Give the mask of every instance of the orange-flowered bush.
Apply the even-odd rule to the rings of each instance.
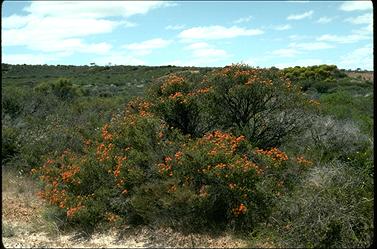
[[[236,136],[220,131],[216,131],[205,134],[202,138],[190,140],[182,145],[175,153],[164,157],[162,161],[156,165],[158,171],[165,181],[173,184],[158,192],[142,191],[144,197],[148,199],[149,206],[145,206],[145,202],[136,197],[133,203],[141,216],[161,216],[160,210],[152,205],[159,205],[161,199],[169,217],[181,217],[175,221],[181,225],[192,228],[203,227],[215,224],[229,224],[232,220],[244,225],[251,225],[257,218],[256,211],[262,202],[256,188],[256,183],[263,178],[264,170],[252,160],[246,152],[251,148],[244,136]],[[242,207],[235,213],[235,207]]]
[[[164,151],[166,136],[160,134],[166,134],[166,125],[161,121],[149,115],[143,115],[143,111],[138,109],[139,113],[130,113],[127,107],[126,116],[114,117],[111,123],[104,125],[101,130],[101,139],[97,142],[85,141],[85,154],[78,155],[66,150],[62,156],[47,161],[42,167],[33,170],[34,175],[38,175],[44,186],[39,195],[51,204],[60,208],[62,212],[65,212],[67,221],[78,223],[86,223],[83,225],[93,225],[100,221],[112,221],[127,217],[127,208],[121,206],[132,193],[134,186],[138,186],[154,174],[154,165]]]
[[[212,87],[212,93],[209,97],[208,109],[213,125],[222,129],[231,130],[235,134],[241,134],[245,136],[256,146],[263,148],[278,147],[290,135],[300,132],[307,124],[305,117],[305,111],[310,108],[308,102],[298,87],[292,84],[281,72],[273,70],[257,68],[252,68],[246,65],[237,64],[209,73],[206,81],[209,87]]]
[[[306,169],[309,164],[304,160],[291,160],[284,152],[273,146],[267,146],[268,138],[278,132],[282,132],[282,138],[289,131],[275,127],[283,117],[279,116],[282,110],[287,116],[291,110],[282,95],[297,94],[289,82],[280,76],[264,70],[250,68],[240,65],[236,65],[212,72],[204,76],[169,75],[152,85],[147,98],[135,98],[129,102],[123,113],[113,115],[111,121],[99,128],[100,139],[84,140],[82,155],[67,150],[59,157],[50,158],[42,167],[33,171],[44,184],[40,196],[65,213],[65,219],[71,223],[93,226],[99,222],[108,222],[112,223],[124,220],[133,223],[162,221],[171,225],[181,225],[188,228],[195,228],[221,224],[225,225],[238,224],[238,228],[250,227],[267,218],[273,206],[273,199],[283,195],[288,187],[294,182],[294,176]],[[250,132],[251,125],[257,126],[256,130]],[[274,110],[269,113],[275,106],[279,113]],[[252,125],[250,119],[255,120]]]
[[[207,118],[208,114],[205,110],[205,104],[207,98],[213,91],[213,87],[208,86],[206,83],[197,83],[203,79],[192,78],[188,75],[178,75],[172,74],[165,77],[160,81],[157,81],[153,84],[148,92],[147,97],[153,104],[152,110],[156,115],[160,117],[170,126],[179,129],[183,134],[195,137],[200,137],[211,128]]]

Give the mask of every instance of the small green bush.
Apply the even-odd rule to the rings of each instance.
[[[305,247],[316,248],[320,247],[333,248],[349,248],[370,247],[373,241],[373,233],[374,229],[373,222],[374,217],[373,212],[373,190],[369,189],[373,180],[371,177],[364,174],[360,174],[360,170],[348,167],[348,165],[337,162],[313,168],[306,178],[302,182],[291,195],[283,197],[277,206],[277,210],[273,212],[271,221],[274,225],[280,235],[280,244],[284,247]]]

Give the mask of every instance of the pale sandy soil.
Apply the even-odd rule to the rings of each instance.
[[[133,228],[126,227],[121,229],[116,229],[110,230],[106,233],[94,233],[88,240],[79,237],[77,232],[61,232],[53,222],[45,220],[42,215],[45,204],[35,195],[37,189],[34,183],[30,179],[17,177],[11,173],[3,171],[2,184],[2,242],[5,248],[55,248],[59,247],[64,248],[111,248],[174,247],[197,247],[234,248],[247,247],[246,241],[235,238],[228,234],[224,234],[216,237],[202,234],[186,235],[176,232],[169,228],[153,228],[145,226],[141,227]]]

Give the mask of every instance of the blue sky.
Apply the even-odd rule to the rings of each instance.
[[[40,1],[26,2],[4,1],[2,7],[2,62],[14,64],[47,64],[86,65],[93,62],[99,65],[106,65],[110,63],[118,65],[167,65],[190,66],[223,66],[235,63],[246,63],[252,66],[267,67],[275,66],[281,68],[298,65],[303,66],[323,64],[336,64],[339,68],[352,69],[359,68],[373,70],[373,9],[371,1],[278,1],[274,2],[252,1],[218,1],[199,2],[191,1],[172,2],[164,1],[76,1],[72,2],[52,1]]]

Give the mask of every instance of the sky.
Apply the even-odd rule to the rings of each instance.
[[[2,6],[2,63],[16,64],[85,65],[92,63],[99,65],[141,65],[156,66],[165,65],[188,66],[217,66],[221,67],[235,63],[243,63],[256,67],[269,67],[274,66],[279,68],[325,64],[333,64],[344,69],[362,69],[373,70],[373,6],[371,1],[189,1],[70,1],[3,1]]]

